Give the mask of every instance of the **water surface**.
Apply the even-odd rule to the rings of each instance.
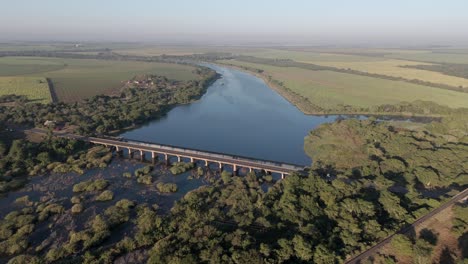
[[[128,139],[138,140],[230,154],[310,166],[311,160],[303,151],[304,139],[308,132],[320,124],[334,121],[337,116],[310,116],[303,113],[273,90],[268,87],[264,81],[250,74],[233,69],[209,64],[208,66],[218,72],[222,77],[211,85],[204,96],[198,101],[191,104],[175,107],[164,117],[137,129],[124,133],[122,136]]]

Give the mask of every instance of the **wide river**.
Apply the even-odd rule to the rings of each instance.
[[[311,165],[311,159],[303,152],[304,138],[310,130],[325,122],[333,122],[337,116],[310,116],[303,113],[273,90],[269,88],[263,80],[244,72],[233,69],[210,64],[205,65],[217,71],[222,77],[212,84],[200,100],[191,104],[178,106],[173,109],[164,117],[139,128],[122,134],[124,138],[211,151],[303,165]]]

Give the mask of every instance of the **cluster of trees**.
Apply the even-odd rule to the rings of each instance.
[[[112,153],[107,149],[103,147],[97,147],[91,148],[84,142],[69,139],[49,137],[40,143],[35,143],[25,140],[14,140],[9,146],[0,141],[0,193],[21,187],[26,181],[25,176],[43,174],[47,172],[56,172],[61,173],[72,172],[83,173],[85,169],[107,166],[112,157]]]
[[[217,76],[216,72],[208,68],[200,67],[196,72],[200,75],[200,79],[183,82],[178,82],[175,88],[173,82],[168,79],[165,87],[157,89],[145,89],[131,88],[123,90],[121,97],[97,96],[79,103],[67,104],[63,103],[43,104],[32,103],[20,104],[13,107],[4,106],[0,106],[0,122],[32,125],[37,126],[42,126],[46,120],[54,121],[59,124],[64,124],[77,127],[75,132],[88,135],[91,134],[102,134],[132,126],[138,125],[161,116],[170,108],[175,105],[188,103],[198,98],[203,94],[209,83],[213,81]]]

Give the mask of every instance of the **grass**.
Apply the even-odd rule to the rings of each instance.
[[[11,94],[22,95],[35,102],[42,103],[48,103],[52,100],[47,82],[45,78],[41,77],[26,77],[22,76],[2,77],[0,75],[0,95],[7,95]]]
[[[400,81],[394,81],[342,73],[327,71],[313,71],[299,68],[289,67],[280,67],[251,63],[235,61],[221,61],[239,66],[245,66],[264,70],[266,75],[270,75],[274,79],[282,82],[286,87],[299,94],[305,97],[312,103],[327,109],[332,109],[340,104],[350,105],[360,107],[366,107],[384,104],[391,104],[406,101],[425,100],[452,107],[468,107],[468,94],[408,83]]]
[[[26,76],[38,78],[42,78],[46,77],[52,79],[57,96],[60,101],[69,102],[78,101],[82,99],[105,93],[112,93],[122,86],[122,82],[127,80],[138,74],[154,74],[166,76],[171,79],[182,80],[189,80],[198,78],[193,72],[194,68],[190,66],[164,63],[151,63],[132,61],[111,61],[87,59],[71,59],[51,58],[29,57],[5,57],[0,59],[0,73],[4,70],[11,76]]]

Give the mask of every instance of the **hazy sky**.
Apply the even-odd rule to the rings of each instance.
[[[0,18],[0,40],[32,40],[115,41],[205,41],[219,44],[233,42],[266,42],[310,44],[341,43],[377,43],[428,44],[468,43],[468,0],[163,0],[0,0],[2,12]]]

